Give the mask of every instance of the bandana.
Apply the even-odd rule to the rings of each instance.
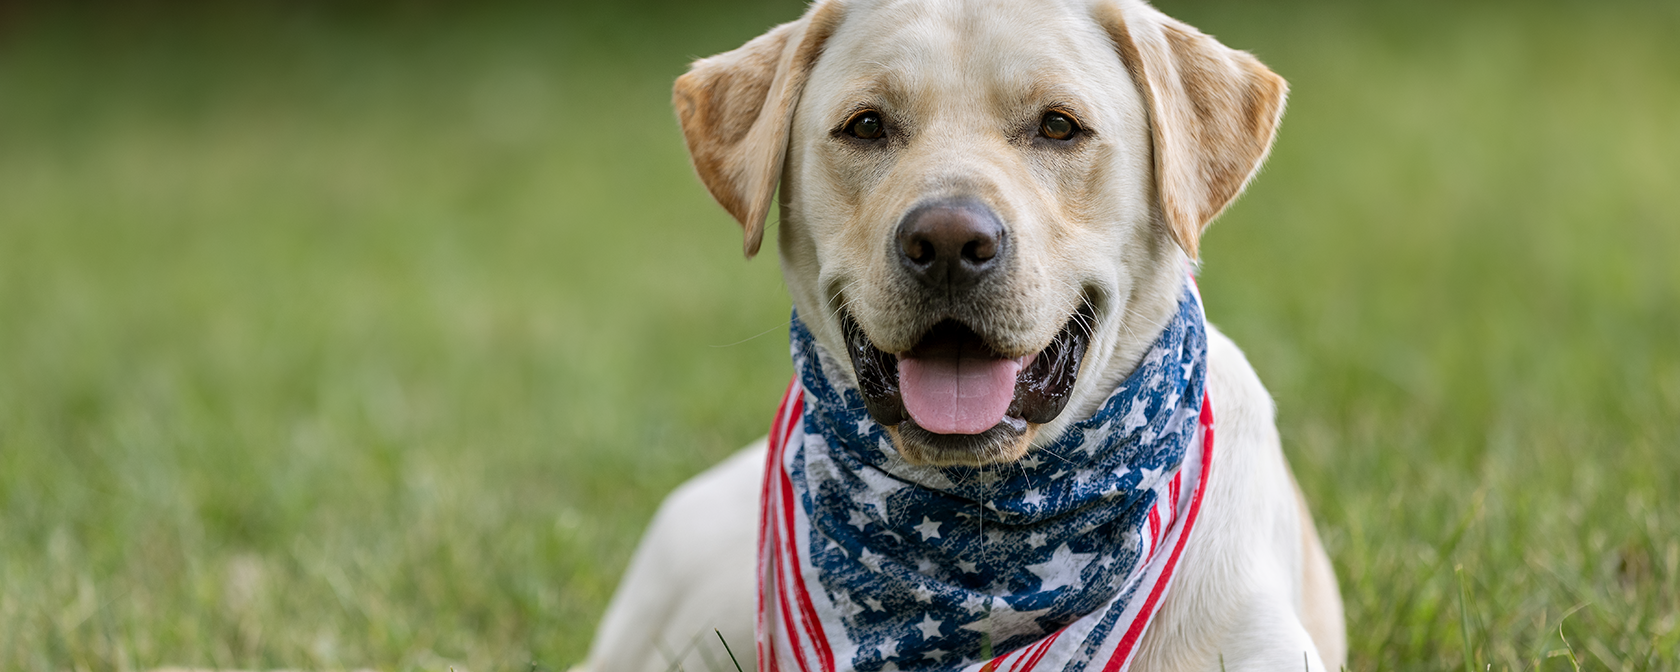
[[[963,670],[977,672],[1126,670],[1173,576],[1198,512],[1212,454],[1212,409],[1206,398],[1206,329],[1202,309],[1192,281],[1176,313],[1136,369],[1094,414],[1014,464],[983,467],[920,467],[904,461],[839,368],[847,365],[821,349],[795,313],[790,344],[796,371],[772,428],[761,502],[757,641],[760,672]]]

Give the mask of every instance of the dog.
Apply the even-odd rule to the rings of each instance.
[[[793,302],[796,378],[771,434],[673,491],[648,528],[599,627],[582,672],[700,669],[952,669],[1327,670],[1343,666],[1347,641],[1337,580],[1281,449],[1270,397],[1238,347],[1203,320],[1191,275],[1204,229],[1241,193],[1270,150],[1284,108],[1287,83],[1256,60],[1137,0],[817,0],[802,16],[724,54],[697,61],[675,84],[674,102],[694,167],[709,192],[743,226],[745,255],[757,253],[771,204],[780,206],[779,257]],[[1101,508],[1104,518],[1075,530],[1047,513],[1041,482],[1079,517]],[[1156,394],[1131,408],[1166,404],[1158,419],[1119,414],[1134,394]],[[1034,524],[1069,532],[1060,545],[1033,537]],[[828,518],[856,504],[851,521]],[[944,553],[960,536],[969,551]]]

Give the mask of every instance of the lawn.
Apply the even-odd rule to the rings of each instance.
[[[789,372],[784,329],[789,308],[773,257],[742,262],[736,227],[692,178],[668,104],[669,84],[691,58],[729,49],[801,11],[798,0],[509,4],[421,2],[287,3],[0,4],[0,669],[130,669],[169,664],[257,668],[559,670],[578,660],[645,521],[668,489],[763,433]],[[1680,670],[1680,39],[1680,5],[1671,2],[1345,3],[1161,0],[1161,8],[1256,54],[1293,82],[1290,109],[1269,167],[1207,237],[1202,285],[1211,318],[1244,348],[1277,399],[1283,440],[1342,580],[1355,670]]]

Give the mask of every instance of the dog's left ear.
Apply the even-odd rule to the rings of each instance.
[[[1157,197],[1165,223],[1176,242],[1192,258],[1197,258],[1201,231],[1241,193],[1270,150],[1284,107],[1288,83],[1248,53],[1232,49],[1192,27],[1167,16],[1139,0],[1108,0],[1097,3],[1097,19],[1111,36],[1150,113]]]
[[[800,20],[780,25],[732,51],[696,61],[674,84],[673,100],[694,167],[710,193],[743,227],[745,255],[750,258],[756,254],[762,241],[764,221],[770,207],[785,159],[792,116],[811,67],[840,20],[839,1],[817,1]]]

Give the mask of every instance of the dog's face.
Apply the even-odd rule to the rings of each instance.
[[[1036,428],[1057,418],[1078,386],[1079,372],[1095,326],[1118,327],[1106,314],[1129,292],[1134,266],[1155,262],[1172,244],[1157,245],[1150,226],[1148,115],[1106,32],[1088,18],[1047,3],[974,2],[965,4],[898,3],[852,9],[826,44],[793,116],[783,189],[782,259],[800,314],[831,353],[847,352],[874,416],[892,428],[906,458],[927,462],[999,461],[1020,457]]]
[[[764,215],[779,178],[782,207],[780,248],[786,279],[802,319],[827,351],[848,363],[872,415],[889,429],[901,454],[912,463],[981,465],[1020,459],[1040,432],[1052,436],[1068,423],[1089,414],[1140,356],[1175,304],[1186,251],[1193,255],[1201,229],[1240,189],[1266,152],[1282,105],[1283,83],[1257,62],[1139,4],[1063,4],[1026,0],[974,0],[953,2],[829,2],[731,53],[702,61],[677,84],[677,102],[696,167],[717,198],[747,226],[749,255],[756,249]]]

